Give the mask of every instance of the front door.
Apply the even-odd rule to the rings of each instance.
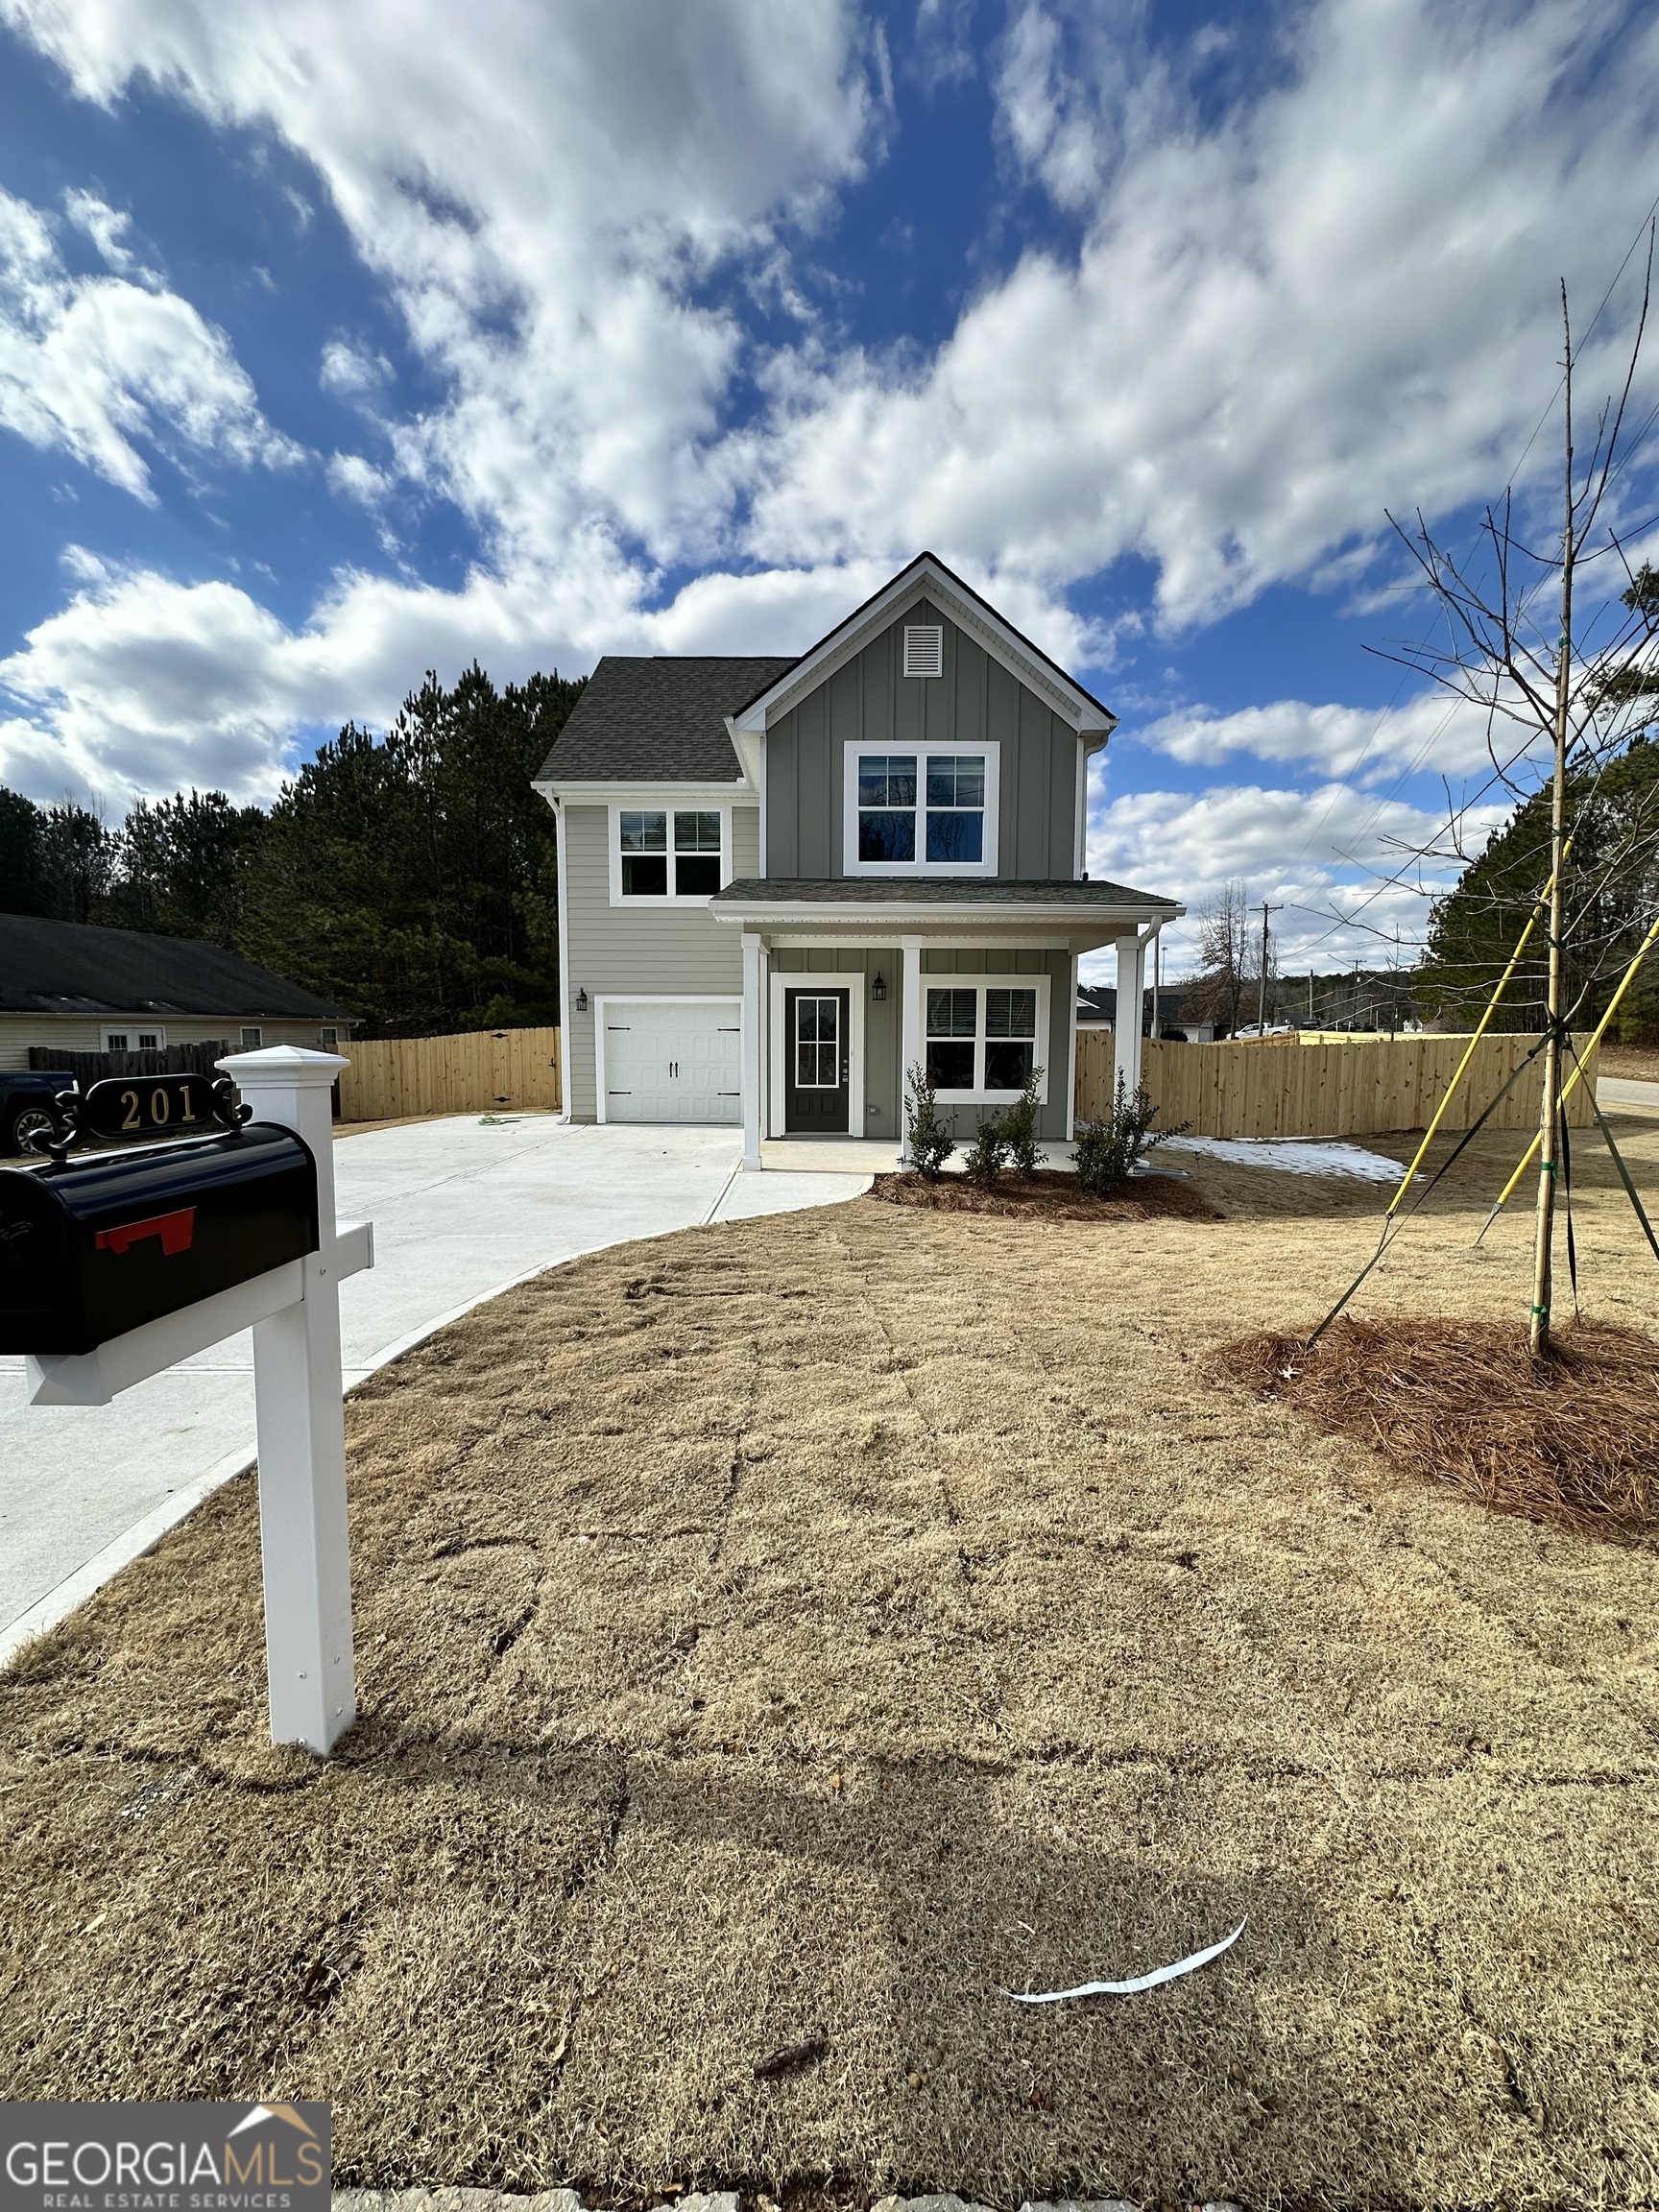
[[[790,988],[784,994],[785,1046],[788,1055],[785,1084],[785,1132],[792,1135],[833,1135],[850,1133],[850,989]]]

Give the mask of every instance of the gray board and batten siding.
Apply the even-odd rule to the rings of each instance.
[[[926,598],[910,607],[766,731],[767,873],[769,878],[839,878],[843,871],[843,764],[847,743],[898,752],[923,744],[973,745],[995,741],[1000,745],[998,877],[1060,880],[1074,877],[1078,735],[1067,721]],[[923,622],[943,627],[943,674],[936,679],[902,676],[902,629]]]
[[[610,816],[608,806],[565,802],[565,854],[570,1035],[565,1042],[569,1110],[575,1121],[592,1121],[597,1116],[594,1001],[600,995],[742,997],[742,957],[739,932],[697,905],[612,905],[610,895]],[[758,868],[758,808],[753,802],[733,807],[733,855],[735,874],[754,875]],[[587,1014],[576,1011],[576,997],[584,989],[589,997]]]

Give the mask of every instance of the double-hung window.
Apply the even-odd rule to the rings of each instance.
[[[620,901],[702,901],[721,888],[723,854],[723,816],[720,809],[615,809],[613,896]]]
[[[998,745],[992,742],[971,747],[935,745],[879,751],[849,742],[846,751],[847,819],[844,864],[847,874],[942,875],[991,875],[996,873]]]
[[[1039,1064],[1038,1047],[1048,995],[1046,978],[1028,980],[924,982],[926,1067],[929,1080],[944,1100],[1010,1097],[1023,1090]]]

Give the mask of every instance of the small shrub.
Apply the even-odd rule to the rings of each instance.
[[[1114,1184],[1121,1183],[1155,1146],[1183,1132],[1187,1124],[1153,1133],[1151,1125],[1159,1110],[1142,1085],[1131,1095],[1119,1072],[1111,1117],[1105,1120],[1077,1122],[1075,1130],[1075,1166],[1079,1182],[1085,1190],[1100,1194]]]
[[[909,1070],[905,1105],[907,1148],[912,1168],[926,1181],[938,1181],[943,1166],[956,1148],[950,1120],[937,1107],[934,1089],[922,1063],[918,1063]]]
[[[1028,1177],[1036,1173],[1041,1164],[1037,1127],[1039,1108],[1038,1090],[1044,1070],[1036,1067],[1020,1097],[1005,1110],[999,1121],[1009,1163],[1020,1175]]]
[[[1009,1148],[1009,1142],[1002,1117],[993,1115],[978,1123],[974,1143],[968,1152],[964,1172],[978,1188],[989,1189],[994,1185],[1004,1164]]]

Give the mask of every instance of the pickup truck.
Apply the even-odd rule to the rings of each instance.
[[[47,1070],[34,1071],[0,1070],[0,1155],[19,1155],[33,1151],[38,1142],[51,1135],[55,1126],[51,1104],[58,1094],[73,1087],[74,1079],[70,1072]]]

